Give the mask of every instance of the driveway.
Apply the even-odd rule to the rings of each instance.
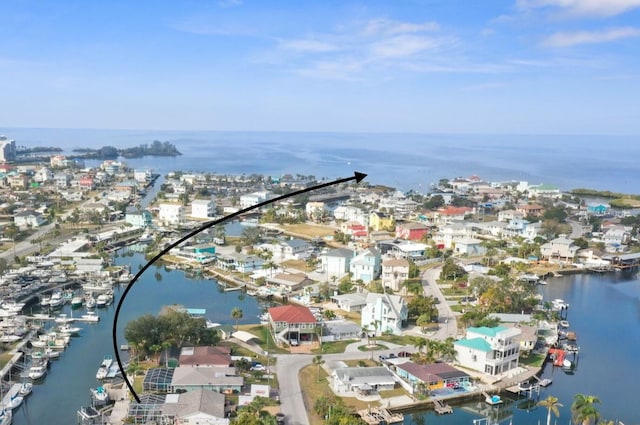
[[[433,339],[444,340],[449,337],[457,337],[457,323],[456,316],[441,291],[437,283],[437,280],[442,270],[442,266],[428,269],[423,272],[421,279],[425,296],[432,296],[440,301],[436,306],[439,314],[439,326],[437,331],[424,335]]]

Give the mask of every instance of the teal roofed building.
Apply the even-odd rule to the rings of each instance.
[[[503,374],[517,367],[519,358],[521,330],[515,327],[509,328],[502,326],[495,327],[468,327],[466,333],[466,337],[454,343],[457,361],[462,366],[488,375],[495,376]]]
[[[609,213],[610,207],[609,205],[601,204],[591,204],[587,205],[587,212],[591,214],[598,215],[605,215]]]

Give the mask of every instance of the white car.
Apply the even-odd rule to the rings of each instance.
[[[265,371],[267,370],[265,366],[259,363],[255,363],[250,369],[252,371]]]
[[[297,339],[291,339],[290,341],[290,345],[293,346],[298,346],[299,344]]]

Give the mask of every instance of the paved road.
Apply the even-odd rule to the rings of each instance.
[[[424,335],[434,339],[443,340],[449,337],[457,337],[457,322],[456,317],[450,306],[441,291],[437,283],[437,279],[440,275],[443,266],[441,266],[425,270],[422,275],[422,282],[425,296],[432,296],[440,301],[437,305],[439,316],[439,329],[435,332]]]
[[[305,407],[299,380],[299,374],[300,370],[311,363],[314,355],[288,354],[275,355],[277,359],[276,369],[279,381],[280,393],[281,410],[286,416],[286,423],[290,425],[309,425],[306,405]],[[346,347],[345,353],[331,354],[326,354],[321,357],[327,362],[339,360],[354,360],[370,358],[372,352],[361,351],[356,348],[367,343],[365,341],[358,341]],[[384,355],[401,348],[406,351],[414,352],[416,347],[410,346],[401,346],[385,342],[389,349],[374,352],[374,356]],[[314,407],[308,406],[308,410]]]

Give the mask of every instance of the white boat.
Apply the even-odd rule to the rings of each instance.
[[[22,339],[22,337],[17,335],[11,334],[5,334],[0,337],[0,342],[5,343],[11,343],[16,342]]]
[[[92,401],[94,406],[98,407],[107,404],[109,401],[109,396],[107,390],[102,386],[98,386],[100,387],[90,389]]]
[[[495,395],[491,396],[487,396],[484,401],[488,404],[493,405],[498,405],[503,403],[503,401],[499,395]]]
[[[568,328],[570,326],[568,321],[564,320],[562,320],[559,322],[559,326],[563,328]]]
[[[50,296],[42,295],[40,299],[40,306],[43,307],[48,307],[50,304],[51,298]]]
[[[54,322],[60,324],[65,324],[70,323],[74,321],[74,319],[67,316],[67,314],[61,313],[54,319]]]
[[[93,296],[92,294],[88,294],[85,298],[84,302],[87,309],[91,309],[95,307],[96,305],[96,300]]]
[[[73,326],[67,323],[63,324],[58,327],[59,332],[63,334],[64,335],[70,335],[75,336],[73,335],[78,335],[79,333],[82,329],[81,327]]]
[[[87,313],[82,315],[81,318],[82,321],[91,322],[97,322],[101,319],[100,318],[96,313],[92,311],[88,311]]]
[[[566,369],[572,369],[573,367],[573,363],[572,361],[568,359],[564,359],[562,365],[563,368]]]
[[[83,297],[78,295],[75,295],[71,300],[71,307],[73,308],[77,308],[81,307],[84,301]]]
[[[99,295],[96,299],[96,305],[99,307],[103,307],[108,305],[112,303],[113,301],[113,294],[110,290],[109,292],[102,294]]]
[[[19,407],[22,403],[24,399],[23,397],[17,394],[16,394],[12,396],[11,396],[8,401],[4,407],[13,410]]]
[[[12,421],[12,412],[10,409],[0,408],[0,425],[11,425]]]
[[[109,372],[110,367],[113,363],[113,358],[109,355],[105,355],[101,364],[100,365],[96,374],[96,379],[101,380],[106,378]]]
[[[22,397],[24,398],[32,393],[33,385],[31,382],[23,382],[20,387],[18,394]]]
[[[133,279],[133,275],[130,273],[124,273],[117,277],[117,282],[122,283],[127,283],[127,284]]]
[[[37,380],[41,379],[46,375],[47,371],[47,370],[46,366],[40,365],[36,365],[38,366],[31,366],[28,373],[28,377],[33,380]]]
[[[548,378],[544,378],[540,380],[539,385],[543,387],[547,387],[547,386],[551,385],[552,381],[552,379]]]
[[[51,296],[49,306],[51,308],[58,308],[62,307],[65,302],[65,300],[62,295],[63,294],[59,291],[55,291]]]
[[[55,275],[50,278],[48,282],[54,284],[66,283],[68,280],[66,275],[63,271],[61,274]]]
[[[140,243],[144,243],[153,241],[153,235],[148,232],[145,231],[138,239],[139,244]]]
[[[6,310],[11,311],[21,312],[25,305],[25,303],[18,302],[12,301],[4,301],[1,307]]]
[[[93,407],[91,406],[83,406],[77,411],[78,415],[82,422],[80,423],[91,423],[89,424],[98,423],[94,421],[102,415]]]

